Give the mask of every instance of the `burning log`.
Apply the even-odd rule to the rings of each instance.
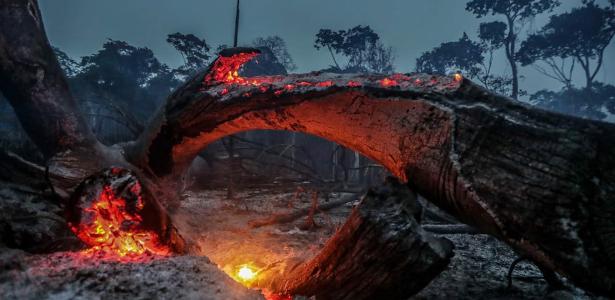
[[[80,115],[44,31],[36,0],[0,0],[0,89],[14,108],[23,126],[48,159],[50,171],[64,179],[54,181],[70,191],[87,177],[111,166],[120,166],[134,172],[151,196],[144,201],[154,203],[163,200],[166,207],[176,206],[182,177],[191,162],[204,147],[222,137],[246,130],[265,129],[300,131],[323,137],[355,150],[380,163],[426,198],[459,219],[506,242],[523,256],[530,257],[538,266],[563,274],[583,288],[615,297],[615,125],[570,117],[534,109],[487,91],[460,76],[446,77],[421,74],[371,75],[339,75],[315,73],[299,75],[243,78],[238,67],[259,53],[253,49],[226,49],[209,70],[194,77],[172,95],[136,142],[107,147],[97,141]],[[160,221],[168,218],[161,208]]]
[[[170,186],[174,186],[195,156],[210,143],[225,136],[248,130],[263,129],[298,131],[313,134],[339,143],[377,161],[427,199],[455,217],[484,233],[494,235],[507,243],[521,255],[529,257],[540,267],[558,272],[582,287],[595,292],[611,295],[615,294],[615,202],[615,125],[571,117],[536,109],[490,92],[459,76],[446,77],[421,74],[371,75],[338,75],[319,73],[297,75],[241,78],[236,62],[258,54],[257,49],[226,49],[209,70],[196,76],[175,92],[139,140],[125,148],[129,160],[142,168],[149,169]],[[232,68],[219,66],[224,61],[232,61]]]
[[[449,240],[434,237],[422,229],[414,216],[420,213],[420,206],[414,194],[396,180],[389,180],[384,186],[369,191],[358,206],[354,209],[346,222],[326,244],[317,256],[311,260],[291,267],[278,276],[265,273],[260,276],[267,278],[273,278],[271,282],[255,282],[256,285],[278,294],[315,296],[319,299],[407,299],[428,284],[436,276],[446,268],[453,254],[453,245]]]
[[[128,170],[119,168],[111,168],[88,178],[78,187],[67,206],[67,219],[72,232],[89,246],[91,251],[100,252],[107,255],[131,258],[146,253],[156,255],[169,255],[173,250],[180,251],[184,248],[183,240],[177,238],[178,234],[171,234],[175,228],[169,228],[171,219],[159,217],[167,215],[161,212],[162,208],[155,205],[156,201],[144,201],[152,195],[141,184],[134,173]],[[166,241],[166,245],[162,243],[160,237]]]

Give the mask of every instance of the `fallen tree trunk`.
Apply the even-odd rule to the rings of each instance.
[[[72,187],[93,173],[113,165],[119,165],[135,171],[156,198],[165,200],[167,207],[175,206],[182,176],[198,153],[210,143],[225,136],[246,130],[267,129],[299,131],[321,136],[355,150],[380,163],[422,195],[462,221],[505,241],[522,255],[530,257],[537,264],[565,275],[584,288],[607,295],[615,295],[615,168],[615,125],[573,118],[534,109],[493,94],[462,78],[433,76],[423,74],[386,76],[382,75],[338,75],[317,73],[274,77],[242,78],[233,72],[258,53],[250,49],[227,49],[209,70],[194,77],[172,95],[137,141],[121,147],[103,147],[93,136],[77,110],[44,32],[36,0],[0,0],[0,89],[15,109],[24,127],[49,160],[50,169],[65,178],[64,186]]]
[[[315,73],[299,75],[245,78],[234,76],[233,71],[258,53],[250,49],[225,50],[209,70],[195,77],[174,93],[138,141],[126,147],[129,159],[137,165],[153,170],[157,177],[173,186],[195,156],[210,143],[225,136],[248,130],[271,129],[306,132],[337,142],[380,163],[426,198],[460,220],[486,233],[496,236],[542,267],[559,272],[586,289],[612,296],[615,290],[615,199],[615,125],[571,117],[535,109],[487,91],[463,78],[418,74],[386,76],[382,75],[339,75]]]
[[[315,296],[320,299],[407,299],[423,288],[436,276],[446,268],[453,254],[453,245],[449,240],[434,237],[424,231],[414,217],[420,210],[417,200],[407,187],[393,179],[380,188],[371,190],[366,194],[359,205],[354,209],[346,222],[327,243],[317,256],[306,262],[292,266],[283,272],[283,277],[265,273],[261,275],[265,280],[256,284],[277,294]]]

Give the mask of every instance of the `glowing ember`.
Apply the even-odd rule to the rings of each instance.
[[[381,86],[386,87],[397,86],[399,85],[397,81],[387,78],[385,78],[380,81]]]
[[[243,85],[252,84],[243,77],[239,76],[238,72],[242,65],[253,59],[259,53],[255,52],[243,52],[227,57],[223,56],[219,56],[208,75],[205,78],[205,83],[208,84],[214,83],[237,84]]]
[[[119,197],[110,184],[104,185],[101,191],[97,194],[95,199],[88,199],[80,203],[75,207],[81,210],[79,217],[75,222],[69,223],[71,229],[81,241],[92,248],[85,251],[86,254],[100,253],[108,257],[131,258],[137,257],[143,254],[167,255],[171,252],[168,247],[161,244],[158,236],[155,232],[141,228],[143,220],[140,214],[145,207],[141,195],[141,186],[137,180],[128,181],[122,192],[126,198]],[[123,170],[113,169],[109,174],[123,178],[129,178]],[[84,193],[89,196],[93,194]]]
[[[220,85],[220,88],[216,90],[217,96],[224,96],[234,91],[233,86],[256,86],[261,93],[271,92],[276,96],[282,96],[286,93],[301,91],[301,87],[318,87],[327,88],[335,86],[360,87],[364,86],[369,87],[376,83],[383,88],[409,88],[413,85],[417,87],[432,86],[440,83],[438,77],[433,76],[430,78],[426,76],[420,77],[399,73],[391,74],[386,77],[374,76],[364,82],[362,81],[350,80],[343,82],[338,79],[332,80],[316,81],[302,80],[295,82],[289,83],[284,76],[263,76],[247,78],[239,76],[239,71],[243,65],[251,60],[260,53],[258,50],[249,48],[245,49],[237,48],[225,53],[222,53],[213,64],[204,80],[205,85]],[[241,95],[244,97],[250,97],[254,93],[241,90],[237,90],[237,95]],[[463,78],[462,74],[457,73],[453,75],[454,82],[462,82]],[[344,78],[342,75],[335,78]]]
[[[255,279],[257,274],[254,270],[247,265],[244,265],[239,269],[237,273],[237,277],[241,280],[245,282],[249,282]]]
[[[356,81],[352,81],[352,80],[348,82],[347,85],[349,87],[360,87],[361,85],[361,83]]]
[[[325,82],[320,82],[316,84],[319,87],[329,87],[333,85],[333,82],[331,81],[323,81]]]

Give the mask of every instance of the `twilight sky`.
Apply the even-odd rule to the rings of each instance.
[[[464,10],[466,0],[242,0],[239,43],[247,43],[260,36],[278,35],[286,40],[290,53],[299,68],[296,72],[304,72],[326,68],[331,62],[328,53],[313,48],[314,35],[321,28],[344,29],[359,25],[370,25],[381,37],[384,43],[394,47],[396,72],[408,72],[414,70],[414,61],[421,53],[447,41],[457,40],[465,31],[474,38],[480,21]],[[173,66],[181,63],[181,57],[165,41],[167,34],[175,32],[191,33],[206,39],[213,49],[220,44],[232,44],[232,36],[235,0],[41,0],[40,4],[51,43],[75,58],[90,54],[98,50],[107,38],[122,40],[134,45],[151,48],[160,60]],[[559,89],[559,84],[539,74],[532,67],[522,68],[522,88],[532,92],[542,88]],[[607,49],[606,62],[597,80],[615,83],[615,42]],[[562,0],[563,4],[557,11],[563,11],[579,4],[582,0]],[[504,57],[500,54],[496,72],[505,72],[509,70],[503,62]],[[534,21],[530,28],[538,29],[548,17],[542,16]]]

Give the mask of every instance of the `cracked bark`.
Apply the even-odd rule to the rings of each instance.
[[[308,261],[290,266],[282,275],[265,273],[260,276],[267,279],[256,284],[278,294],[284,294],[314,296],[318,299],[407,299],[427,285],[436,276],[446,268],[453,254],[453,243],[446,239],[434,237],[422,229],[414,216],[420,215],[420,206],[414,194],[396,180],[389,180],[383,186],[370,190],[351,214],[347,221],[327,243],[317,256]]]
[[[0,0],[0,88],[15,110],[24,127],[50,161],[50,170],[65,176],[67,186],[73,186],[87,176],[111,165],[121,165],[136,172],[155,195],[165,199],[167,206],[172,207],[183,174],[194,157],[211,142],[228,135],[246,130],[271,129],[305,132],[323,137],[360,152],[383,165],[417,192],[461,220],[506,242],[522,255],[530,257],[538,266],[559,272],[588,290],[613,296],[615,292],[615,155],[615,125],[579,119],[534,109],[486,91],[466,80],[417,74],[400,78],[398,84],[385,84],[383,75],[337,75],[317,73],[275,77],[263,92],[259,86],[214,84],[204,86],[205,73],[197,75],[172,95],[139,139],[126,145],[105,148],[97,142],[78,113],[75,104],[45,36],[36,1]],[[331,84],[302,86],[305,81]],[[233,49],[226,54],[241,52],[247,49]]]
[[[505,241],[521,254],[529,257],[540,266],[563,274],[582,287],[599,293],[612,295],[615,291],[615,199],[615,125],[570,117],[533,108],[487,91],[467,80],[417,74],[401,80],[397,86],[384,87],[382,75],[337,75],[316,73],[269,78],[264,91],[259,86],[216,84],[204,87],[204,73],[195,77],[172,95],[146,133],[136,142],[126,147],[131,161],[153,170],[159,178],[173,184],[183,173],[196,154],[213,141],[228,135],[248,130],[269,129],[305,132],[335,141],[380,163],[426,198],[464,222]],[[305,81],[314,83],[331,81],[331,86],[301,85]]]

